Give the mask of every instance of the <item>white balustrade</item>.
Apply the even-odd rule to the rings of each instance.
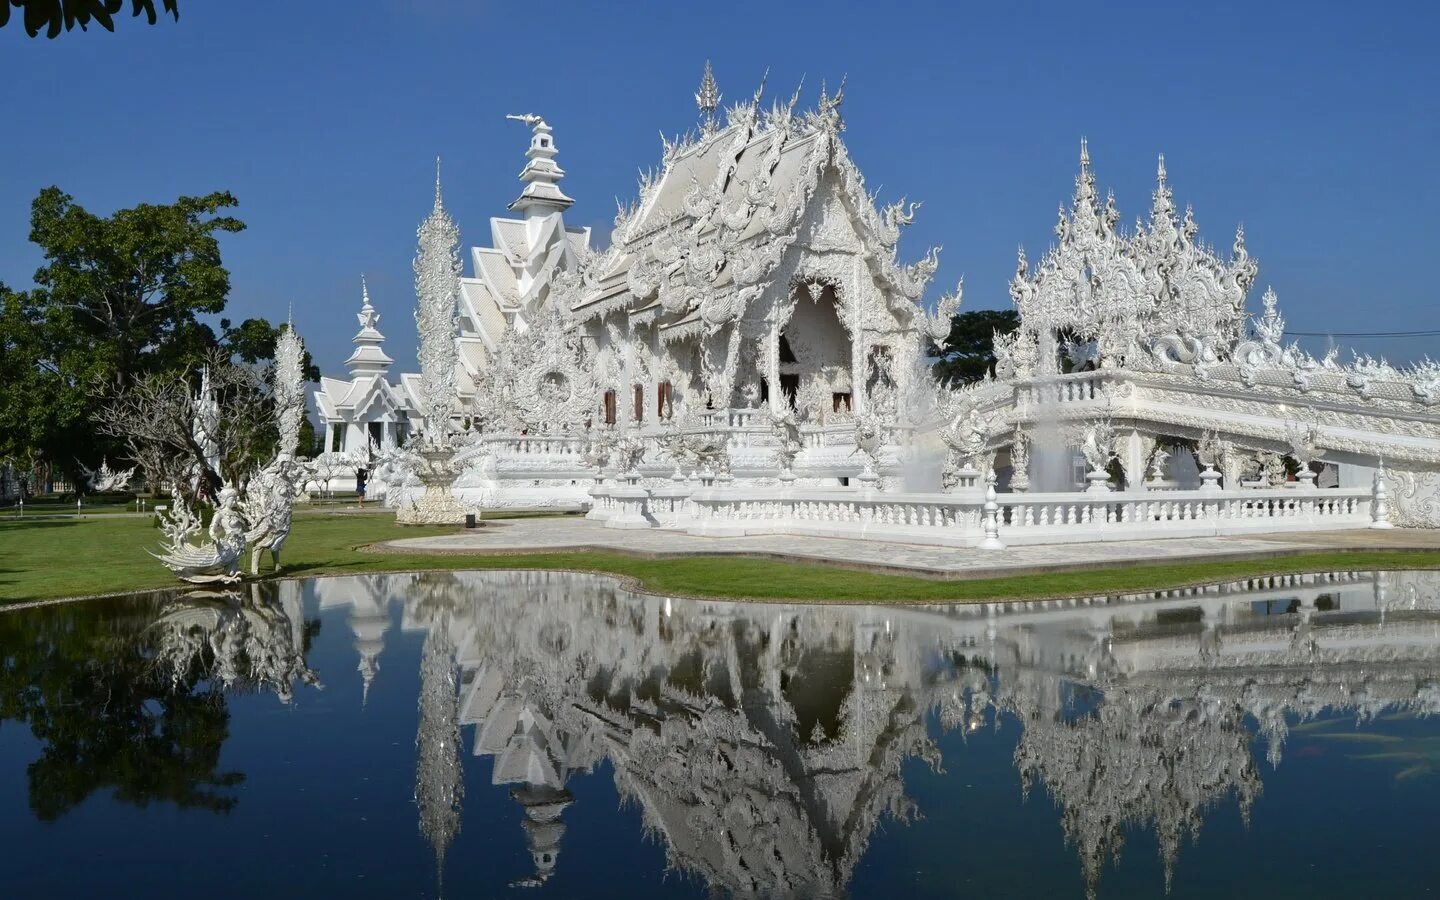
[[[1303,491],[1281,489],[1228,491],[1117,492],[1100,495],[1080,493],[1008,493],[996,495],[999,537],[1006,545],[1176,538],[1287,531],[1302,531],[1366,527],[1370,524],[1372,498],[1369,488]],[[690,533],[716,535],[763,534],[805,534],[883,539],[897,542],[974,547],[983,540],[984,497],[836,489],[754,488],[703,488],[690,496],[691,520],[685,527]]]

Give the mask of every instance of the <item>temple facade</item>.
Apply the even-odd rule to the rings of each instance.
[[[1114,197],[1103,199],[1084,143],[1072,202],[1061,210],[1054,244],[1033,268],[1023,251],[1010,290],[1022,327],[996,338],[997,366],[980,384],[938,384],[925,351],[945,336],[962,297],[959,288],[927,307],[921,301],[938,265],[938,250],[903,263],[896,248],[918,204],[877,205],[842,141],[841,89],[802,113],[799,93],[767,102],[763,88],[726,110],[708,65],[696,98],[701,122],[691,134],[665,143],[660,163],[618,213],[609,246],[594,248],[589,230],[569,227],[554,129],[537,115],[512,116],[532,131],[513,217],[491,219],[491,247],[475,247],[455,299],[454,404],[442,428],[456,441],[456,497],[475,507],[581,508],[617,527],[676,527],[713,534],[771,530],[850,535],[900,530],[909,538],[975,547],[983,541],[987,479],[1001,497],[995,523],[1028,540],[1052,539],[1058,526],[1112,524],[1263,518],[1269,527],[1440,526],[1440,364],[1427,361],[1403,369],[1370,357],[1317,359],[1288,343],[1276,295],[1267,289],[1257,316],[1247,308],[1259,271],[1238,228],[1227,259],[1203,243],[1191,209],[1179,212],[1162,156],[1149,216],[1127,232]],[[317,398],[332,449],[383,473],[394,504],[413,503],[419,487],[399,436],[424,428],[410,374],[388,382],[374,324],[363,309],[350,380],[326,379]],[[1144,507],[1077,510],[1075,493],[1133,495]],[[1288,495],[1217,497],[1215,491],[1331,490],[1317,502]],[[1180,506],[1151,508],[1146,492],[1166,492]],[[1235,530],[1213,521],[1195,533]],[[448,222],[437,187],[435,216]]]

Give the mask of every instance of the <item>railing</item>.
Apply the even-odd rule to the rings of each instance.
[[[589,438],[547,435],[487,435],[481,438],[481,442],[493,453],[518,456],[533,455],[546,455],[579,456],[584,454],[589,444]]]
[[[1155,495],[1142,492],[1112,493],[1000,494],[996,501],[1000,538],[1006,543],[1023,544],[1129,540],[1365,527],[1371,524],[1372,498],[1368,488],[1288,489],[1228,491],[1173,491]],[[707,535],[781,533],[871,537],[911,543],[974,547],[983,537],[984,500],[978,490],[957,494],[884,493],[879,491],[760,488],[711,488],[694,491],[690,499],[691,519],[686,530]]]
[[[1100,400],[1104,400],[1103,388],[1108,381],[1115,381],[1104,370],[1055,376],[1028,381],[1016,385],[1017,401],[1027,401],[1032,405],[1052,403],[1069,403]]]
[[[1002,494],[997,497],[999,523],[1007,541],[1023,540],[1031,535],[1049,540],[1112,540],[1204,534],[1237,534],[1250,532],[1364,527],[1370,524],[1372,496],[1369,488],[1325,489],[1279,489],[1258,490],[1134,492],[1099,494],[1052,493],[1048,494]]]

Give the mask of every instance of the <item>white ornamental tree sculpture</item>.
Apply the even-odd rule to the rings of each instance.
[[[418,249],[413,265],[417,298],[416,323],[419,336],[420,403],[425,422],[415,450],[420,462],[415,472],[425,489],[420,498],[400,507],[396,520],[404,524],[459,524],[468,512],[451,491],[458,472],[449,428],[456,401],[456,307],[460,286],[459,228],[443,206],[438,161],[434,207],[417,231]]]

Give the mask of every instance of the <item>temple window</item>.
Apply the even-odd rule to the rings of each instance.
[[[607,390],[604,395],[604,412],[606,425],[615,425],[617,421],[617,409],[618,403],[617,392],[614,390]]]
[[[657,384],[657,409],[659,417],[665,419],[673,418],[673,391],[671,383],[667,381]]]
[[[637,383],[634,387],[634,421],[641,422],[644,420],[644,386]]]
[[[832,394],[832,411],[839,413],[842,409],[849,413],[852,409],[852,394],[849,392],[836,392]]]

